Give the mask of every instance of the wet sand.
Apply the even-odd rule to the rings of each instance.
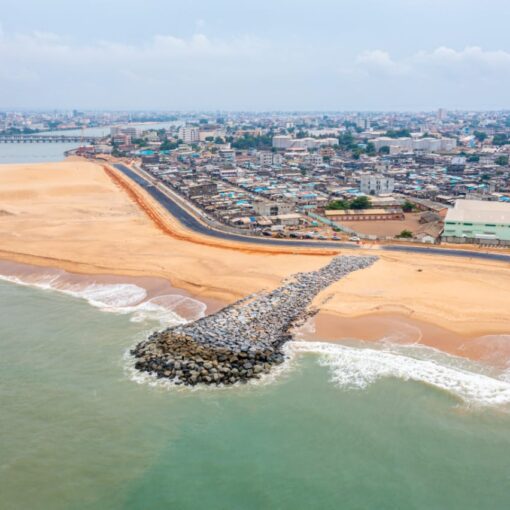
[[[316,341],[338,342],[352,339],[373,342],[385,342],[404,345],[419,344],[425,345],[447,353],[483,362],[501,369],[508,368],[510,361],[510,334],[495,334],[491,335],[463,334],[423,321],[396,314],[377,314],[355,317],[341,317],[321,312],[297,333],[298,338]]]
[[[158,292],[158,285],[167,285],[185,292],[203,302],[230,303],[249,294],[278,287],[283,279],[297,272],[315,270],[327,264],[333,255],[328,251],[294,249],[286,252],[247,245],[237,246],[233,243],[214,244],[187,231],[167,214],[143,191],[137,189],[137,200],[106,173],[103,167],[94,163],[73,160],[60,163],[0,166],[0,259],[67,271],[75,275],[89,275],[117,282],[137,281],[151,292]],[[507,263],[426,255],[382,252],[375,247],[359,252],[380,256],[372,268],[357,272],[334,284],[319,295],[314,303],[322,312],[344,318],[386,314],[423,322],[467,338],[510,334],[510,268]],[[353,251],[343,250],[345,254],[353,255]],[[210,310],[221,305],[210,304]],[[456,349],[445,344],[444,349]]]

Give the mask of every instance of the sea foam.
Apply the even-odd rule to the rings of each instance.
[[[468,404],[479,405],[502,405],[510,403],[510,382],[470,369],[473,364],[452,356],[443,354],[436,350],[421,346],[412,354],[411,348],[407,347],[404,354],[401,347],[384,344],[378,349],[317,342],[296,341],[288,344],[286,348],[289,355],[304,353],[311,353],[319,355],[319,364],[331,370],[331,379],[333,383],[346,390],[362,390],[384,378],[392,378],[423,383],[447,392]]]
[[[185,296],[169,294],[147,299],[147,290],[137,285],[129,283],[73,283],[66,281],[66,273],[62,271],[57,271],[52,273],[20,276],[16,275],[0,275],[0,280],[40,289],[62,293],[85,301],[104,312],[129,315],[132,322],[155,321],[168,326],[186,323],[189,320],[195,320],[204,316],[206,309],[206,304]]]

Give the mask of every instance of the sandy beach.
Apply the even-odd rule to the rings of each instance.
[[[137,278],[160,278],[200,299],[210,299],[223,303],[229,303],[250,293],[277,287],[283,278],[297,272],[314,270],[326,264],[334,253],[310,250],[266,248],[234,245],[227,242],[212,242],[186,231],[166,214],[140,189],[135,197],[119,184],[119,176],[108,175],[102,166],[94,163],[74,160],[53,164],[5,165],[0,167],[0,258],[41,267],[59,268],[77,274],[127,276]],[[381,257],[373,267],[352,274],[320,294],[314,302],[322,311],[317,320],[319,335],[327,321],[331,340],[349,331],[347,319],[357,320],[355,329],[361,331],[365,326],[367,338],[374,326],[366,317],[390,316],[430,327],[426,335],[430,345],[460,354],[461,339],[510,333],[510,268],[506,263],[435,256],[386,253],[373,248],[366,252]],[[480,357],[480,351],[463,347],[465,356]],[[431,328],[440,328],[433,335]],[[331,334],[336,328],[340,335]]]

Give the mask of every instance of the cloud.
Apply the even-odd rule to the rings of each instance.
[[[470,77],[485,79],[488,73],[493,76],[510,74],[510,53],[501,50],[493,51],[484,51],[481,47],[473,46],[458,50],[446,47],[439,47],[431,52],[421,51],[399,60],[393,58],[389,53],[379,49],[361,53],[356,60],[358,69],[370,74],[383,72],[389,75],[403,75],[420,77],[433,75],[450,79]]]
[[[394,61],[388,52],[380,50],[372,50],[370,51],[365,51],[357,57],[356,61],[359,66],[369,72],[381,74],[398,75],[406,72],[406,64],[402,63],[398,63]]]

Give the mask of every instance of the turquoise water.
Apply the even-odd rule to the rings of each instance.
[[[506,405],[480,406],[480,402],[495,395],[505,401],[509,385],[481,368],[455,361],[437,375],[437,384],[419,382],[419,376],[391,376],[392,362],[405,363],[407,358],[377,357],[374,351],[360,362],[365,345],[349,344],[328,358],[325,354],[300,353],[280,375],[263,384],[223,390],[173,390],[133,381],[124,353],[157,322],[132,322],[129,314],[106,313],[79,298],[0,281],[0,509],[101,509],[221,509],[507,509],[510,501],[510,416]],[[403,372],[431,370],[430,359],[438,360],[437,352],[427,361],[411,362]],[[440,388],[451,379],[451,392]],[[342,382],[339,370],[350,378]]]

